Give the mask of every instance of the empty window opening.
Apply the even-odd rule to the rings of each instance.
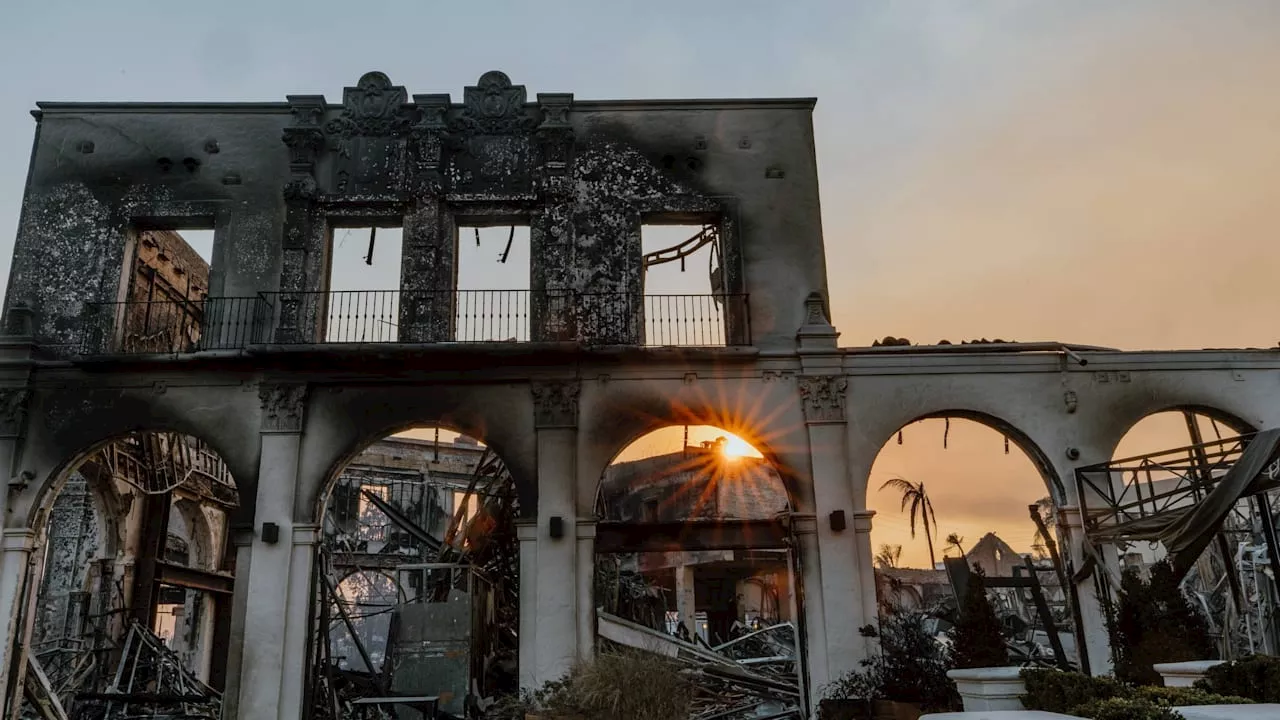
[[[643,312],[646,344],[656,345],[721,345],[725,343],[725,305],[721,247],[718,225],[682,225],[644,224],[640,230],[643,255]]]
[[[176,232],[191,250],[207,264],[210,268],[213,264],[214,230],[210,229],[199,229],[195,230],[181,230]]]
[[[327,342],[395,342],[398,338],[402,249],[402,229],[398,220],[374,226],[336,226],[331,229],[328,292],[325,297],[325,338]]]
[[[513,225],[459,227],[457,233],[457,293],[454,310],[454,339],[461,342],[494,341],[527,341],[529,337],[529,317],[531,278],[530,228],[526,225]]]
[[[114,348],[122,352],[160,353],[189,352],[198,348],[204,328],[206,298],[209,291],[213,230],[173,230],[136,227],[131,234],[121,278],[122,300],[96,314],[103,324],[89,330],[103,333],[99,337],[103,342],[110,336]]]

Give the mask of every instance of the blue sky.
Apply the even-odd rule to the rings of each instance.
[[[1280,295],[1280,4],[1272,0],[773,0],[463,2],[171,0],[5,0],[0,40],[0,278],[6,277],[35,124],[27,114],[37,100],[282,100],[287,93],[324,93],[333,101],[364,72],[377,68],[414,92],[460,92],[486,70],[501,69],[533,93],[567,91],[581,98],[817,96],[817,142],[832,305],[844,345],[862,345],[889,334],[923,342],[999,337],[1026,341],[1055,339],[1132,348],[1275,345],[1280,336],[1270,321]],[[987,502],[1008,504],[1011,518],[1025,518],[1025,505],[1044,493],[1022,464],[997,473],[972,455],[970,467],[992,492],[962,482],[935,489],[940,516],[951,502],[963,514]],[[962,443],[946,456],[887,461],[909,477],[935,476],[965,457]],[[998,436],[992,436],[983,458],[1003,457]],[[1026,498],[1006,491],[1017,480]]]

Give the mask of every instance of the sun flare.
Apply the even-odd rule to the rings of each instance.
[[[721,451],[724,456],[730,458],[754,457],[758,458],[763,456],[758,450],[745,440],[733,434],[726,434],[724,437],[725,442],[721,446]]]

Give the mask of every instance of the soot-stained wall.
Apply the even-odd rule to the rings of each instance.
[[[519,222],[531,225],[534,339],[606,340],[637,342],[634,318],[643,284],[639,227],[647,221],[718,224],[723,250],[724,291],[749,294],[753,344],[763,347],[792,347],[807,293],[826,290],[810,100],[579,101],[570,94],[529,94],[501,72],[488,72],[455,104],[448,95],[413,95],[376,71],[345,90],[340,106],[320,96],[289,96],[284,103],[186,104],[40,104],[34,153],[6,304],[24,301],[36,310],[38,339],[45,345],[74,345],[84,302],[118,300],[130,227],[215,229],[210,296],[241,297],[270,292],[281,310],[282,339],[307,339],[328,281],[328,238],[336,225],[360,223],[403,225],[401,341],[447,340],[452,315],[447,300],[457,277],[456,234],[458,226]]]

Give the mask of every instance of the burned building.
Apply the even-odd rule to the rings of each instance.
[[[534,688],[595,653],[598,626],[594,568],[599,554],[765,550],[782,555],[800,651],[795,680],[808,700],[875,649],[876,587],[866,506],[868,478],[876,453],[899,428],[920,418],[962,416],[996,427],[1034,459],[1055,504],[1073,588],[1083,664],[1096,673],[1107,666],[1098,492],[1083,489],[1075,471],[1107,462],[1127,429],[1150,413],[1179,407],[1214,408],[1249,432],[1280,426],[1276,350],[1125,352],[1063,343],[840,347],[827,300],[812,99],[581,100],[570,93],[531,93],[501,72],[485,72],[462,96],[414,93],[375,71],[344,90],[340,103],[318,95],[286,95],[281,103],[41,103],[1,327],[0,462],[5,468],[0,617],[4,619],[2,697],[10,710],[35,697],[48,710],[55,680],[43,672],[46,640],[75,637],[102,581],[119,576],[129,596],[102,666],[165,675],[169,703],[220,689],[221,713],[241,720],[336,716],[325,653],[334,589],[325,586],[342,559],[332,539],[370,497],[351,486],[367,480],[380,500],[410,486],[353,462],[375,441],[412,426],[440,426],[476,438],[501,462],[475,483],[508,489],[484,515],[491,523],[453,524],[448,548],[491,543],[484,562],[505,566],[518,582],[493,591],[495,613],[509,607],[518,684]],[[632,515],[603,518],[595,504],[610,461],[635,438],[659,427],[694,423],[719,426],[760,448],[786,493],[785,513],[762,519],[723,519],[682,528]],[[525,286],[497,290],[462,283],[467,248],[491,227],[528,244]],[[403,527],[423,525],[432,533],[448,513],[448,494],[400,495],[413,514],[342,552],[429,547]],[[214,232],[206,285],[197,264],[165,243],[165,233],[197,229]],[[662,295],[653,275],[697,256],[706,290]],[[393,286],[358,286],[387,237],[400,237]],[[360,707],[406,701],[414,689],[370,676]],[[406,639],[421,648],[442,626],[415,606],[404,613]],[[84,700],[117,707],[144,692],[109,681]],[[80,545],[90,524],[147,540]],[[368,240],[370,265],[342,259],[348,232]],[[162,482],[120,490],[135,459]],[[160,587],[199,585],[212,603],[181,602]],[[646,245],[656,229],[683,227],[687,234],[667,247]],[[84,567],[66,586],[42,586],[69,566]],[[438,587],[438,598],[468,596],[453,579]],[[480,572],[442,549],[444,565]],[[492,617],[470,608],[482,636]],[[210,661],[202,638],[220,638]]]

